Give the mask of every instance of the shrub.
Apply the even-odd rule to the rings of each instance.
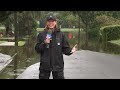
[[[90,39],[98,39],[100,37],[99,32],[100,28],[98,26],[97,28],[93,28],[88,31],[88,34],[90,35],[88,35]]]
[[[100,28],[100,32],[103,40],[107,40],[108,41],[112,40],[116,40],[120,38],[120,25],[109,25],[111,26],[107,26]]]

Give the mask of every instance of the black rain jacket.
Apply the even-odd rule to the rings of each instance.
[[[52,39],[50,43],[49,48],[45,47],[47,46],[44,42],[44,41],[46,38],[47,31],[45,28],[45,30],[38,34],[37,41],[37,45],[36,43],[35,49],[37,52],[38,53],[39,53],[41,57],[40,60],[40,68],[38,69],[42,70],[57,71],[63,71],[64,67],[64,65],[63,54],[67,55],[71,55],[72,53],[71,54],[71,49],[69,44],[67,38],[66,38],[64,33],[59,30],[61,29],[55,29],[53,33],[52,34]]]

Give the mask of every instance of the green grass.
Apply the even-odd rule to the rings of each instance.
[[[30,38],[30,36],[28,35],[26,35],[25,38]]]
[[[25,45],[25,41],[19,41],[18,44],[18,46],[24,46]],[[8,42],[6,41],[0,41],[0,45],[2,43]]]
[[[30,38],[23,38],[23,40],[28,40]]]
[[[25,41],[19,41],[18,44],[18,46],[24,46],[25,45]]]
[[[65,32],[69,32],[78,31],[78,29],[68,28],[62,28],[61,31]]]
[[[4,31],[5,27],[0,27],[0,29],[3,29]]]
[[[43,31],[45,29],[43,28],[38,28],[35,30],[39,31]]]
[[[109,42],[120,46],[120,39],[118,40],[107,41]]]
[[[0,32],[1,32],[5,31],[5,27],[0,27]]]
[[[0,45],[2,43],[8,42],[6,41],[0,41]]]
[[[74,28],[61,28],[61,31],[65,32],[78,31],[78,28],[72,29]],[[45,29],[43,28],[37,28],[37,31],[43,31]]]
[[[8,40],[9,39],[16,39],[13,37],[3,37],[1,38],[0,39]]]

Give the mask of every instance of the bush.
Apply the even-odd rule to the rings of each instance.
[[[100,37],[99,32],[100,28],[98,27],[96,28],[91,29],[88,31],[88,35],[90,39],[98,39]]]
[[[100,28],[100,32],[103,40],[107,40],[108,41],[112,40],[116,40],[120,38],[120,25],[109,25],[111,26],[107,26]]]

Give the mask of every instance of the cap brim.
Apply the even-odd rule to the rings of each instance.
[[[56,19],[50,18],[48,19],[47,20],[47,21],[52,20],[56,21]]]

